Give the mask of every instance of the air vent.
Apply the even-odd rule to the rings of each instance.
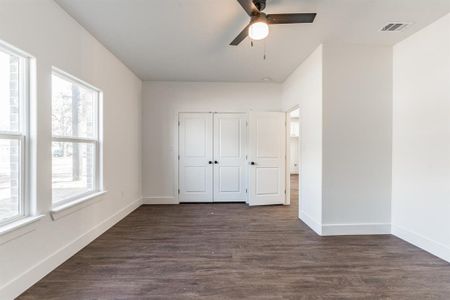
[[[395,32],[401,31],[408,27],[410,24],[411,23],[397,22],[392,22],[387,24],[380,29],[380,31],[384,31]]]

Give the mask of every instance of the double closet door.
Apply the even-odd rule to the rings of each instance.
[[[247,115],[243,113],[179,113],[179,201],[184,202],[243,202],[247,200],[246,194],[247,182],[246,167]]]

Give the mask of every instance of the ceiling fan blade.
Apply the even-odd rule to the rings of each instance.
[[[239,34],[230,44],[232,46],[236,46],[240,44],[248,35],[248,29],[250,25],[247,25]]]
[[[304,23],[312,23],[316,17],[316,13],[295,13],[291,14],[271,14],[267,15],[267,20],[269,24],[283,24]]]
[[[255,5],[252,0],[237,0],[241,5],[249,16],[252,16],[259,13],[259,11],[257,7]]]

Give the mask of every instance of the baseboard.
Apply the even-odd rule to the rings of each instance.
[[[322,225],[307,214],[305,212],[301,211],[300,213],[300,217],[299,218],[308,226],[319,235],[322,235]]]
[[[393,225],[392,228],[392,234],[403,240],[420,248],[450,263],[450,247],[447,246],[441,243],[428,238],[420,234],[411,231],[399,226]]]
[[[138,199],[107,219],[65,246],[59,249],[33,266],[23,273],[10,281],[0,288],[0,299],[14,299],[65,261],[78,252],[87,245],[114,225],[140,206],[142,205],[142,199]]]
[[[391,234],[391,225],[388,223],[353,223],[349,224],[322,224],[322,235],[325,236],[350,235],[370,235],[387,234]]]
[[[172,196],[154,196],[150,197],[144,197],[143,202],[144,205],[154,205],[171,204],[171,205],[175,204],[179,204],[179,202],[177,198]]]

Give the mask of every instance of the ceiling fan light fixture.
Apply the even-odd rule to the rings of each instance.
[[[261,40],[265,38],[269,35],[269,26],[267,25],[288,24],[313,23],[317,13],[292,13],[270,14],[266,14],[262,11],[265,9],[267,0],[237,0],[247,14],[251,19],[249,24],[242,30],[230,44],[232,46],[237,46],[249,36],[253,40]]]
[[[260,40],[264,39],[268,36],[269,32],[269,28],[268,24],[264,21],[262,19],[251,24],[248,30],[248,34],[252,40]]]

